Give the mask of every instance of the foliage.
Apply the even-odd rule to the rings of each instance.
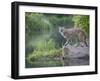
[[[26,32],[30,35],[35,35],[40,32],[40,34],[48,31],[49,29],[50,31],[49,27],[50,29],[51,25],[49,21],[47,20],[43,14],[40,14],[36,13],[38,14],[33,13],[29,14],[26,13]]]
[[[37,42],[39,43],[36,43],[35,48],[36,46],[36,50],[41,51],[46,50],[46,51],[50,50],[55,49],[55,44],[52,39],[48,39],[50,40],[41,40]]]
[[[58,30],[60,25],[61,26],[73,26],[74,24],[72,20],[72,16],[68,15],[64,15],[58,14],[59,15],[55,14],[57,15],[53,14],[46,14],[36,13],[26,12],[25,15],[25,28],[26,26],[25,32],[26,30],[25,34],[26,33],[25,37],[26,49],[27,51],[26,52],[27,54],[33,51],[29,50],[32,48],[34,49],[33,44],[35,44],[39,43],[34,41],[43,40],[41,39],[45,40],[49,38],[49,39],[53,39],[55,43],[55,47],[58,48],[59,48],[63,45],[61,44],[64,44],[65,40],[59,33]]]
[[[27,61],[30,63],[33,63],[35,61],[33,60],[37,60],[41,58],[45,58],[43,57],[47,58],[60,57],[62,53],[62,49],[53,49],[51,50],[46,51],[44,50],[37,50],[35,51],[27,57]]]
[[[78,16],[74,16],[73,18],[74,24],[75,22],[75,27],[81,28],[86,34],[88,38],[89,36],[89,16],[85,15],[81,16],[82,15],[76,15]]]

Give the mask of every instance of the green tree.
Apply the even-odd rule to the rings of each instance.
[[[75,27],[81,28],[86,34],[88,38],[89,36],[89,16],[87,15],[76,15],[78,16],[73,16],[73,19]]]

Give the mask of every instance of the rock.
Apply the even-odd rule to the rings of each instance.
[[[69,59],[64,59],[63,62],[63,66],[76,66],[85,65],[89,65],[89,59],[85,59],[81,58],[83,59],[71,58]]]
[[[72,45],[74,46],[70,45],[65,46],[63,48],[63,53],[62,51],[63,57],[63,61],[62,59],[63,66],[72,66],[85,65],[89,65],[89,47],[83,46],[85,47],[83,47],[79,45],[80,46],[76,46]]]
[[[66,45],[68,46],[64,46],[63,49],[63,57],[66,58],[83,58],[89,56],[89,47],[84,46],[84,47],[79,46],[75,47],[77,46]]]

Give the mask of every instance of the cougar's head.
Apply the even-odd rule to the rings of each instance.
[[[64,35],[64,29],[66,28],[62,27],[59,27],[59,32],[65,39],[66,37]]]
[[[59,27],[59,31],[60,33],[64,31],[64,27]]]

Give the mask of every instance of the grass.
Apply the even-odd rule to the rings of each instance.
[[[34,48],[33,52],[32,52],[29,54],[28,55],[26,58],[26,62],[29,63],[26,65],[30,65],[35,67],[44,66],[51,66],[49,65],[54,66],[55,66],[60,64],[61,66],[60,60],[56,58],[58,58],[62,56],[62,48],[55,48],[55,41],[54,43],[53,39],[51,39],[41,38],[41,39],[36,41],[31,44],[33,44],[33,48]]]
[[[35,51],[31,54],[29,54],[29,55],[26,59],[28,62],[32,64],[33,62],[39,59],[44,58],[56,58],[61,56],[62,54],[62,49],[54,49],[47,51],[43,50],[41,51],[39,50]]]

